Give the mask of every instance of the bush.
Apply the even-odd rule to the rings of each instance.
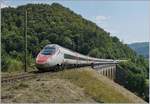
[[[23,68],[23,63],[22,62],[15,59],[8,58],[6,62],[6,69],[1,70],[3,71],[7,71],[9,72],[16,71],[21,71]]]
[[[124,79],[126,83],[122,83],[123,85],[124,86],[128,89],[135,93],[139,96],[145,99],[145,100],[147,99],[143,97],[147,95],[144,93],[144,92],[146,88],[146,78],[148,73],[146,72],[144,71],[146,71],[144,65],[140,65],[136,63],[129,61],[125,62],[120,63],[119,68],[118,66],[118,70],[124,70],[124,75],[126,75],[124,78]],[[139,59],[136,60],[139,61]]]
[[[139,74],[137,74],[129,73],[128,77],[127,78],[128,83],[127,84],[127,88],[134,92],[137,92],[139,96],[142,96],[144,91],[145,85],[146,87],[146,82],[144,81],[146,81],[143,75]]]

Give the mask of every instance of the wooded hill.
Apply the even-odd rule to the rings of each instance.
[[[101,58],[118,59],[127,59],[130,60],[126,63],[122,63],[120,67],[127,72],[127,76],[125,77],[127,81],[123,84],[126,85],[128,89],[132,90],[133,92],[137,92],[139,96],[145,97],[143,95],[145,83],[145,79],[148,78],[148,62],[146,62],[142,56],[138,56],[133,50],[129,48],[127,44],[123,44],[117,37],[110,36],[110,33],[105,31],[94,23],[90,21],[85,19],[80,15],[75,13],[71,10],[57,3],[53,3],[52,5],[44,4],[29,4],[17,7],[18,8],[12,8],[10,7],[2,9],[2,19],[1,17],[2,23],[2,71],[7,71],[18,70],[22,69],[24,57],[24,40],[25,10],[27,10],[28,14],[27,24],[28,28],[27,27],[28,51],[28,65],[35,61],[34,60],[39,51],[47,44],[51,43],[55,43],[65,47],[83,54],[88,55],[95,57]],[[133,84],[130,80],[134,81]]]
[[[136,43],[132,43],[128,45],[128,46],[137,52],[137,54],[142,55],[146,58],[148,59],[149,57],[149,42],[138,42]]]

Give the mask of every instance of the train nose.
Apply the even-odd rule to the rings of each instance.
[[[46,63],[49,57],[50,56],[42,55],[41,54],[39,55],[38,56],[36,60],[37,65],[38,64],[42,64]]]

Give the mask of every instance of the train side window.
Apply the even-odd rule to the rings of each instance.
[[[64,54],[64,58],[69,59],[76,59],[76,57],[72,55],[66,54]]]

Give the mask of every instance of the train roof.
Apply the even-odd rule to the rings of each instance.
[[[57,44],[48,44],[44,47],[50,46],[50,47],[54,46],[55,47],[59,47],[63,48],[72,52],[74,52],[82,56],[83,57],[89,57],[87,58],[97,60],[104,61],[115,61],[112,59],[102,59],[96,58],[89,56],[84,55],[77,52],[71,50],[67,48],[61,46]]]
[[[61,47],[59,45],[55,44],[48,44],[44,47],[50,46],[51,48],[51,46],[58,47],[58,46]]]

